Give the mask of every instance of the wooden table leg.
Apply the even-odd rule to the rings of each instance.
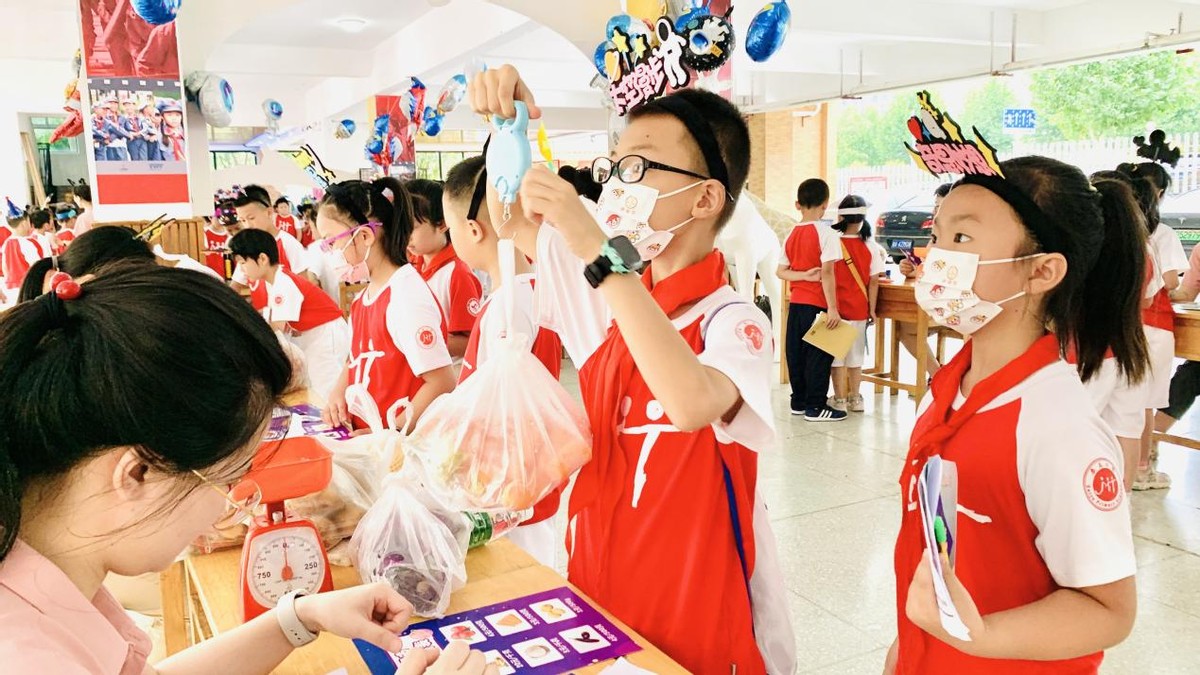
[[[790,311],[790,303],[784,302],[780,302],[780,332],[783,342],[783,348],[781,349],[780,368],[780,383],[785,385],[790,383],[790,375],[788,370],[787,355],[787,333],[788,319]]]
[[[184,562],[176,561],[160,575],[160,589],[162,600],[162,612],[165,649],[168,656],[183,650],[190,645],[187,627],[187,605],[189,601],[186,579],[186,572]]]
[[[888,374],[888,378],[894,382],[899,381],[900,375],[900,346],[901,322],[895,320],[891,320],[892,330],[890,354],[890,368]],[[898,396],[900,390],[893,387],[890,392],[892,396]]]
[[[875,322],[875,343],[874,366],[871,374],[878,376],[885,376],[886,361],[885,357],[887,320],[880,318]],[[885,386],[877,383],[875,386],[875,392],[877,395],[883,392]],[[893,321],[893,331],[895,330]]]
[[[927,388],[927,374],[929,351],[928,343],[929,327],[929,318],[923,311],[917,313],[916,332],[917,347],[915,356],[916,362],[916,400],[918,404],[925,395]]]

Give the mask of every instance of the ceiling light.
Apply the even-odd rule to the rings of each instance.
[[[362,31],[367,27],[369,23],[366,19],[355,17],[346,17],[337,19],[333,23],[334,25],[349,33],[358,33]]]

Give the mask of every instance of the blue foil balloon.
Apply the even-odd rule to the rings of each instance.
[[[624,14],[619,14],[611,17],[606,27],[606,38],[611,39],[615,33],[615,30],[619,28],[624,34],[629,35],[632,31],[633,19],[630,15]]]
[[[150,25],[163,25],[174,21],[182,3],[182,0],[133,0],[132,3],[135,13]]]
[[[754,62],[765,62],[777,52],[784,42],[790,27],[791,11],[786,0],[781,0],[766,5],[757,13],[750,25],[746,35],[746,52]]]
[[[605,59],[607,51],[615,48],[610,41],[607,40],[598,44],[594,56],[594,65],[601,76],[607,79],[608,75],[606,69]]]
[[[439,114],[431,108],[427,108],[423,123],[423,131],[427,136],[434,137],[438,135],[442,129],[443,116]]]
[[[369,156],[376,155],[383,152],[390,125],[390,115],[385,114],[377,117],[374,123],[374,131],[365,148]]]

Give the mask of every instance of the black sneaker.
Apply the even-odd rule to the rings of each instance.
[[[804,420],[811,422],[837,422],[845,420],[848,415],[846,412],[825,405],[817,408],[810,408],[805,411]]]
[[[802,408],[797,409],[795,406],[791,406],[790,411],[791,415],[796,416],[802,416],[806,414],[806,409]]]

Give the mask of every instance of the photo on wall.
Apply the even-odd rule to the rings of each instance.
[[[187,141],[184,100],[181,83],[177,80],[89,78],[90,117],[89,132],[96,169],[97,187],[105,203],[161,203],[187,200]],[[152,185],[156,194],[147,195]]]

